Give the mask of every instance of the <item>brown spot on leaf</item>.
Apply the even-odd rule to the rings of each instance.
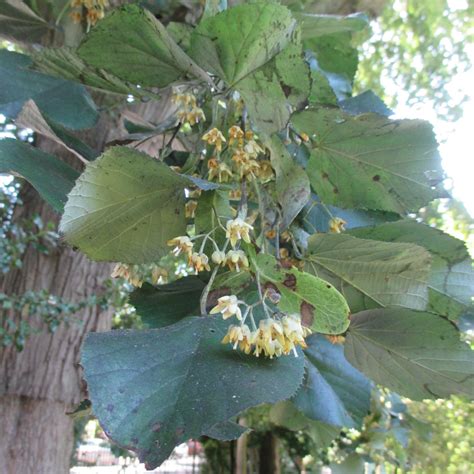
[[[379,182],[381,178],[380,175],[374,175],[372,179],[377,182],[378,180]]]
[[[175,432],[176,434],[176,436],[181,437],[184,433],[185,432],[184,428],[180,427],[178,428],[177,428]]]
[[[339,193],[339,191],[337,187],[334,187],[333,190],[334,193],[337,194]]]
[[[311,327],[313,323],[314,319],[314,306],[306,302],[303,302],[300,307],[301,319],[302,325],[307,327]]]
[[[283,285],[292,290],[295,290],[297,281],[296,282],[296,277],[294,274],[288,273],[285,276],[285,280],[283,281]]]
[[[153,432],[157,432],[160,431],[161,427],[161,423],[159,422],[157,422],[153,424],[151,429],[152,429]]]
[[[323,172],[322,175],[323,179],[328,179],[329,177],[329,175],[325,172]]]

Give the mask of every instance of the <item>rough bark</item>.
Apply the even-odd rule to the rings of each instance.
[[[78,363],[82,341],[88,332],[104,330],[110,328],[111,312],[101,312],[99,307],[93,306],[75,314],[76,323],[61,324],[54,334],[48,332],[46,324],[38,318],[29,321],[40,331],[28,339],[22,353],[11,347],[0,349],[0,465],[5,474],[31,473],[40,474],[60,474],[68,472],[73,438],[73,422],[65,413],[85,395]],[[32,248],[28,248],[24,255],[22,269],[9,272],[0,282],[0,291],[8,295],[21,294],[29,290],[35,291],[44,290],[72,302],[82,301],[89,296],[103,291],[102,283],[110,274],[110,264],[92,262],[79,252],[61,244],[47,256]],[[38,214],[44,222],[58,222],[59,218],[29,185],[25,185],[20,193],[24,204],[15,210],[14,219],[20,221]],[[105,118],[91,131],[84,135],[90,144],[101,148],[116,127],[112,127],[110,119]],[[72,157],[57,145],[45,139],[39,138],[37,143],[38,147],[70,161]],[[23,315],[11,315],[18,321]]]

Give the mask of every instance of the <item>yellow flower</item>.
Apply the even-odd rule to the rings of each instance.
[[[249,269],[249,262],[247,257],[242,250],[229,250],[226,256],[225,263],[231,271],[235,271],[240,272],[241,269]]]
[[[201,253],[193,252],[189,257],[188,261],[189,265],[193,267],[196,272],[200,272],[204,270],[210,271],[209,261],[208,256],[203,253]]]
[[[226,140],[222,133],[216,128],[212,129],[202,136],[202,140],[206,141],[209,145],[215,145],[216,149],[216,150],[221,151],[222,149],[222,143],[226,142]]]
[[[235,315],[238,320],[242,320],[242,316],[241,311],[239,307],[239,301],[235,295],[230,295],[221,297],[217,300],[218,304],[213,308],[211,309],[210,314],[222,313],[223,319],[227,319]]]
[[[244,353],[249,354],[251,351],[252,346],[251,341],[252,335],[249,327],[245,324],[239,326],[233,325],[229,326],[227,333],[222,340],[223,344],[229,343],[233,344],[234,351],[238,346]]]
[[[305,142],[308,142],[310,139],[309,135],[303,132],[301,133],[300,134],[301,139]]]
[[[174,246],[172,252],[175,256],[179,256],[181,252],[186,252],[189,256],[192,252],[193,244],[189,237],[185,236],[178,236],[168,241],[167,244],[169,246]]]
[[[274,176],[274,171],[272,167],[271,162],[268,160],[261,160],[259,163],[259,169],[257,173],[257,176],[263,181],[267,181],[271,180]]]
[[[264,153],[264,152],[263,148],[253,139],[248,141],[248,142],[244,147],[244,151],[250,155],[251,157],[256,158],[259,154]]]
[[[329,231],[333,233],[340,233],[345,230],[345,226],[347,222],[340,218],[337,217],[335,218],[330,219],[329,224]]]
[[[185,217],[190,218],[194,218],[195,214],[195,211],[197,207],[197,201],[193,200],[190,200],[186,203],[185,208]]]
[[[234,125],[229,130],[229,145],[233,145],[234,142],[237,141],[238,145],[241,146],[243,145],[244,135],[244,133],[242,129],[238,126]]]
[[[226,258],[226,256],[224,252],[219,250],[217,250],[213,252],[211,256],[211,260],[216,264],[219,265],[223,264]]]
[[[301,324],[301,317],[297,314],[291,314],[287,316],[284,316],[281,320],[284,335],[287,341],[291,343],[289,346],[294,345],[294,346],[299,345],[304,348],[308,347],[307,346],[304,338],[311,334],[311,330]],[[291,348],[296,356],[296,351],[295,347],[291,347]]]
[[[280,322],[272,318],[268,318],[260,321],[258,330],[253,334],[252,341],[255,346],[254,355],[258,357],[261,353],[272,358],[275,356],[280,357],[283,352],[283,344],[284,340],[283,333],[283,328]]]
[[[248,162],[250,158],[248,154],[243,150],[239,149],[236,149],[231,159],[235,162],[237,166],[241,166]]]
[[[245,139],[250,141],[251,140],[253,139],[254,135],[252,131],[251,130],[247,130],[245,133]]]
[[[194,125],[200,122],[201,121],[205,121],[206,118],[204,113],[202,109],[198,107],[197,107],[192,109],[192,110],[188,112],[186,118],[190,125]]]
[[[210,181],[217,177],[218,182],[227,182],[232,179],[233,175],[231,169],[224,163],[218,163],[216,167],[209,167],[208,177]],[[207,165],[209,166],[209,161]]]
[[[226,226],[226,236],[230,241],[233,248],[239,240],[243,239],[245,242],[250,243],[250,237],[249,233],[253,228],[253,227],[240,218],[238,218],[231,220],[227,221]]]
[[[127,264],[118,263],[114,268],[111,275],[112,278],[123,278],[131,284],[136,287],[142,287],[143,282],[136,273],[132,266],[126,265]]]

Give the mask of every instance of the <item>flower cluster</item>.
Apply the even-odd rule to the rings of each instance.
[[[187,236],[178,236],[168,241],[167,245],[173,248],[171,252],[176,258],[182,254],[188,256],[188,263],[197,273],[205,270],[210,271],[209,258],[203,251],[205,242],[209,239],[213,244],[215,249],[210,258],[214,264],[221,266],[226,266],[232,271],[240,272],[243,268],[245,270],[249,268],[249,261],[244,251],[240,249],[236,249],[236,246],[240,240],[250,243],[250,232],[254,228],[240,217],[228,221],[226,225],[226,236],[228,240],[232,245],[232,249],[225,252],[225,247],[222,251],[209,234],[197,236],[192,239]],[[199,252],[195,252],[193,240],[199,238],[204,238]]]
[[[73,11],[69,14],[75,23],[80,23],[84,17],[87,22],[88,27],[93,26],[101,19],[105,16],[105,9],[108,5],[108,0],[71,0],[70,4],[73,9]],[[83,10],[85,10],[85,17],[83,14]]]
[[[219,298],[217,305],[209,312],[212,314],[221,313],[224,320],[234,316],[242,323],[239,325],[231,325],[222,341],[224,344],[228,343],[232,344],[234,349],[238,348],[247,354],[253,353],[257,358],[262,354],[271,358],[283,355],[288,355],[291,351],[297,357],[297,346],[306,347],[305,337],[311,334],[311,330],[301,324],[301,317],[297,314],[285,315],[278,319],[274,318],[267,318],[260,320],[258,327],[251,331],[249,327],[245,322],[248,310],[243,318],[239,305],[245,305],[245,303],[238,300],[235,295],[230,295]]]
[[[252,180],[258,178],[264,182],[273,178],[274,172],[269,160],[259,159],[259,155],[263,155],[264,151],[261,145],[257,142],[252,131],[249,130],[245,132],[238,126],[234,125],[228,129],[228,149],[223,152],[223,144],[227,142],[223,133],[218,128],[213,128],[203,135],[202,139],[209,145],[214,146],[217,156],[212,156],[208,161],[208,176],[209,180],[217,180],[220,182],[228,182],[233,180],[235,171],[237,179],[244,180]]]
[[[111,278],[122,278],[135,287],[139,288],[143,285],[144,279],[149,279],[154,284],[162,284],[167,282],[168,278],[168,272],[163,268],[153,264],[150,275],[150,268],[145,269],[137,265],[129,265],[121,263],[117,263],[111,274]],[[148,272],[148,276],[144,275]]]
[[[197,106],[197,102],[196,97],[192,94],[188,93],[184,94],[179,93],[175,93],[172,97],[172,102],[178,106],[177,117],[181,123],[188,123],[192,126],[200,122],[205,120],[205,114],[201,108]]]

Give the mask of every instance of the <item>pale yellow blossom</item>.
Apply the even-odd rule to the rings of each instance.
[[[211,309],[210,314],[221,313],[224,320],[229,318],[235,315],[238,320],[242,320],[242,316],[241,311],[239,307],[239,301],[236,295],[232,295],[220,297],[217,301],[217,305]]]

